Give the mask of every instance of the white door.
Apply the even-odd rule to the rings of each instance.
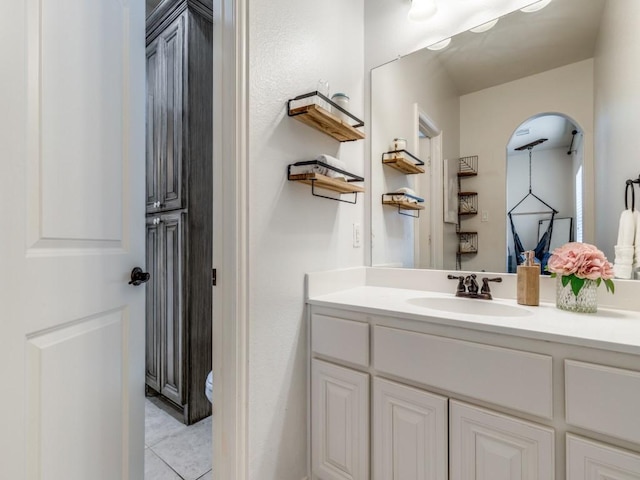
[[[312,465],[313,479],[330,480],[369,480],[369,375],[313,358],[311,367],[312,383],[311,387],[312,431]]]
[[[459,402],[451,400],[449,416],[450,420],[450,480],[553,480],[555,471],[554,462],[554,430],[550,428]]]
[[[374,480],[444,480],[448,479],[447,398],[414,388],[378,378],[374,378],[373,391],[373,445],[372,456]]]
[[[23,0],[0,2],[0,57],[3,63],[0,81],[0,215],[3,224],[0,239],[0,375],[2,379],[0,445],[0,478],[20,480],[143,479],[144,436],[144,287],[127,285],[133,266],[144,267],[144,3],[140,0]]]

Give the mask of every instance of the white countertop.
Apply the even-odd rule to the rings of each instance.
[[[404,318],[412,320],[522,337],[604,349],[625,353],[640,354],[640,313],[635,311],[600,308],[596,314],[582,314],[562,311],[556,308],[554,304],[542,303],[536,307],[518,305],[515,300],[505,299],[482,300],[478,299],[458,299],[469,303],[471,312],[476,302],[491,302],[524,309],[531,314],[523,316],[493,316],[468,313],[455,313],[427,308],[409,303],[409,300],[419,298],[456,298],[453,294],[397,288],[374,286],[356,286],[340,291],[312,296],[307,300],[309,304],[326,307],[339,308],[370,314]]]

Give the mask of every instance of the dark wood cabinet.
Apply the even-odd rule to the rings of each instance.
[[[162,396],[183,411],[185,423],[191,424],[211,414],[211,406],[204,393],[205,380],[211,369],[212,293],[212,34],[211,2],[202,0],[164,0],[147,18],[147,128],[146,132],[147,212],[147,266],[152,276],[147,288],[147,313],[146,382],[148,389]]]

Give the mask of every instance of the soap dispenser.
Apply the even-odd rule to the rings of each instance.
[[[535,306],[539,305],[539,291],[540,269],[540,265],[534,263],[534,251],[525,251],[525,262],[517,267],[517,303],[522,305]]]

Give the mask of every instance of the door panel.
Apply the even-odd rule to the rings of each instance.
[[[184,208],[182,137],[183,99],[182,84],[184,53],[183,47],[184,41],[184,17],[180,16],[160,37],[163,50],[163,57],[162,80],[164,90],[163,113],[163,136],[161,158],[161,208],[165,211]]]
[[[374,378],[373,393],[373,450],[372,457],[374,472],[373,480],[444,480],[448,479],[447,410],[447,398],[424,391],[378,378]]]
[[[2,307],[0,366],[5,394],[0,401],[2,413],[0,478],[22,479],[79,480],[88,478],[137,480],[143,477],[144,423],[144,288],[127,285],[133,266],[144,266],[144,3],[125,0],[27,0],[23,2],[0,2],[0,30],[11,42],[0,42],[0,53],[5,63],[2,86],[7,90],[0,109],[0,149],[2,178],[7,178],[0,193],[0,213],[7,228],[3,232],[0,249],[0,263],[9,282],[1,281],[0,300]]]
[[[56,479],[75,478],[95,478],[109,480],[121,477],[124,464],[122,442],[128,432],[128,425],[122,421],[126,405],[122,402],[127,386],[122,371],[126,361],[126,347],[123,335],[129,328],[129,310],[100,313],[93,318],[81,319],[55,331],[34,335],[28,341],[29,415],[33,424],[41,426],[29,432],[28,444],[33,447],[34,461],[27,463],[29,478]],[[104,465],[99,471],[94,465]],[[107,391],[108,399],[101,398]],[[107,402],[110,408],[103,408]]]
[[[161,110],[162,95],[160,78],[161,72],[161,57],[159,49],[159,40],[156,40],[146,48],[146,86],[147,100],[146,123],[146,206],[148,212],[156,209],[155,203],[160,201],[159,180],[160,150],[160,144],[162,131]]]
[[[450,400],[450,480],[554,480],[554,430],[550,428],[459,402]]]
[[[312,441],[312,470],[315,478],[326,480],[369,480],[369,375],[315,359],[312,362]]]
[[[184,231],[183,214],[179,212],[160,216],[160,222],[162,234],[161,246],[163,271],[162,275],[164,292],[160,295],[164,304],[162,308],[163,313],[162,320],[162,346],[164,350],[162,357],[166,363],[161,381],[161,393],[178,404],[184,404],[184,394],[183,381],[184,377],[183,352],[184,339],[183,330],[184,319],[182,297],[184,241]]]
[[[55,1],[39,1],[40,27],[37,31],[39,64],[29,74],[38,78],[39,85],[30,92],[33,110],[32,143],[39,146],[30,159],[40,174],[30,178],[29,190],[40,195],[40,208],[31,212],[30,220],[39,223],[39,237],[55,243],[57,247],[67,248],[71,239],[89,245],[95,241],[113,242],[110,246],[120,246],[123,230],[122,220],[123,198],[122,180],[125,164],[134,161],[125,145],[127,138],[125,124],[129,112],[125,100],[131,89],[128,63],[121,50],[129,43],[127,24],[128,8],[119,0],[102,0],[98,9],[88,0]]]
[[[611,446],[567,433],[567,480],[640,480],[640,455]]]
[[[159,263],[160,239],[159,216],[152,216],[147,218],[146,243],[146,260],[147,270],[151,276],[146,288],[146,371],[146,384],[156,391],[160,391],[161,359],[161,314],[159,290],[161,281]]]

